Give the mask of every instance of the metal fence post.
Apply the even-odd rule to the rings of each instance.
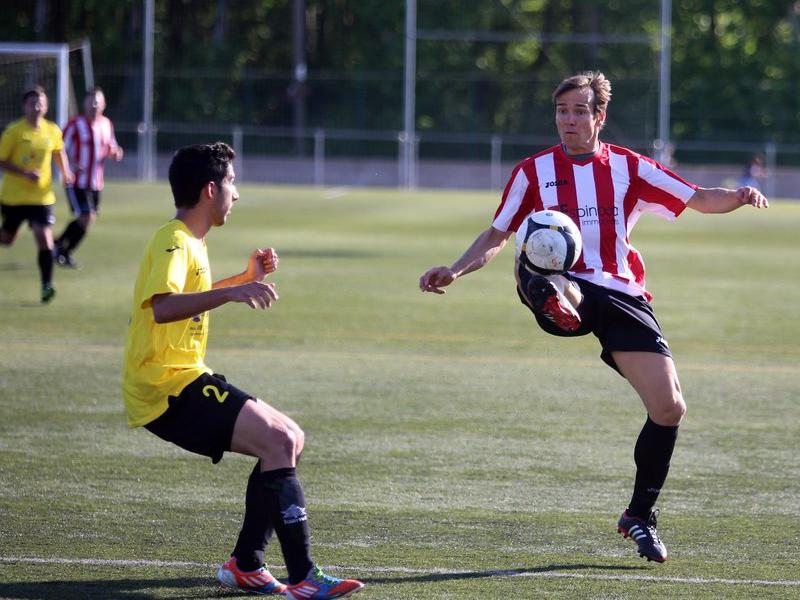
[[[411,150],[411,163],[409,166],[409,175],[408,188],[412,190],[416,190],[418,186],[419,176],[419,152],[420,138],[418,135],[414,135]]]
[[[241,125],[234,125],[232,129],[232,143],[233,149],[236,155],[238,165],[236,175],[237,179],[244,180],[244,171],[245,173],[244,165],[243,142],[243,131]]]
[[[501,184],[502,154],[502,136],[496,134],[491,136],[491,162],[490,169],[491,187],[494,191],[499,188]]]
[[[405,132],[401,130],[398,134],[398,187],[402,188],[407,186],[408,176],[407,178],[408,166],[408,156],[406,152],[406,146],[407,136]]]
[[[766,173],[765,190],[764,189],[765,194],[768,199],[774,199],[776,190],[776,158],[777,150],[775,142],[769,142],[765,144],[764,152],[765,154],[765,169]]]
[[[314,182],[315,186],[320,187],[324,186],[325,172],[325,133],[323,129],[317,128],[314,132]]]
[[[143,122],[137,123],[137,178],[140,182],[144,180],[144,130],[145,126]]]
[[[149,131],[148,140],[148,146],[146,170],[146,181],[150,182],[155,181],[157,173],[157,168],[156,164],[157,158],[157,144],[156,144],[158,129],[154,123]]]

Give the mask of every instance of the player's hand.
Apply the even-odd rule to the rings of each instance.
[[[454,271],[448,267],[444,266],[438,266],[430,269],[420,277],[419,286],[422,292],[432,292],[438,294],[444,294],[447,292],[442,288],[451,284],[457,277]]]
[[[756,208],[768,208],[769,204],[765,196],[756,188],[748,186],[737,188],[736,193],[737,199],[741,205],[748,204]]]
[[[259,308],[264,310],[270,307],[279,297],[273,283],[264,283],[260,281],[253,281],[253,282],[229,288],[231,301],[244,303],[255,309]]]
[[[249,259],[248,268],[248,274],[253,281],[261,281],[268,275],[276,271],[279,264],[278,254],[274,248],[268,248],[258,249],[254,250]]]
[[[38,170],[27,170],[22,172],[22,176],[31,181],[35,183],[39,182],[40,175]]]
[[[65,184],[69,186],[73,185],[76,179],[76,176],[70,171],[66,171],[63,175],[63,180]]]
[[[113,158],[118,162],[122,160],[124,155],[124,151],[121,147],[117,147],[111,152],[112,158]]]

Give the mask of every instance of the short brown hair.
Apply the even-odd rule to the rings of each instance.
[[[208,182],[212,181],[220,186],[228,171],[229,166],[235,157],[235,152],[230,146],[222,142],[186,146],[177,150],[173,156],[169,169],[168,176],[176,207],[192,208],[198,203],[201,191]]]
[[[597,71],[588,71],[574,75],[563,80],[557,87],[552,95],[554,105],[558,97],[564,93],[573,89],[577,89],[590,88],[594,93],[593,111],[606,111],[611,98],[611,85],[609,80],[605,78],[604,73]]]
[[[22,97],[22,102],[23,104],[27,101],[29,97],[36,96],[45,96],[46,98],[46,93],[43,87],[39,85],[35,85],[28,88],[24,90]]]

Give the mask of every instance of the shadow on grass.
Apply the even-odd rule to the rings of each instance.
[[[148,590],[186,590],[177,597],[187,600],[197,598],[243,598],[241,592],[218,587],[210,577],[180,577],[156,579],[113,579],[73,581],[59,580],[42,582],[0,583],[0,598],[13,598],[21,600],[151,600],[163,597],[163,593],[157,593]],[[497,570],[418,574],[359,578],[367,584],[406,583],[426,583],[457,580],[533,575],[540,573],[586,570],[621,571],[638,571],[648,568],[644,566],[599,565],[583,564],[552,564],[544,567]]]
[[[146,579],[113,579],[73,581],[59,580],[42,582],[0,583],[0,598],[13,598],[23,600],[150,600],[164,597],[163,593],[159,594],[148,590],[160,589],[187,590],[177,597],[185,599],[242,597],[241,592],[218,587],[211,577],[180,577],[178,578]]]
[[[634,571],[647,570],[647,566],[626,566],[612,565],[578,564],[569,565],[561,564],[553,564],[543,567],[496,570],[419,574],[409,576],[375,577],[360,578],[363,582],[377,584],[386,583],[421,582],[434,582],[452,580],[456,580],[533,575],[540,573],[573,571],[582,570],[625,571]]]
[[[6,272],[17,271],[22,271],[28,269],[32,269],[33,264],[35,264],[32,260],[30,265],[26,263],[10,262],[5,263],[0,261],[0,271]]]

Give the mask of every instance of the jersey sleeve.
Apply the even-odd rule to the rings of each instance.
[[[16,137],[12,128],[8,127],[2,132],[0,139],[0,160],[6,161],[10,159],[16,142]]]
[[[182,293],[185,287],[190,263],[190,247],[183,233],[172,230],[171,235],[157,236],[150,247],[150,269],[141,291],[138,301],[142,307],[149,306],[153,296],[168,293]]]
[[[59,152],[64,149],[64,144],[62,131],[59,126],[54,123],[51,123],[50,134],[51,140],[53,144],[53,152]]]
[[[533,211],[533,201],[532,192],[529,180],[524,168],[524,160],[514,168],[505,189],[501,202],[496,211],[492,223],[492,227],[502,232],[516,232],[524,218]]]
[[[693,196],[698,186],[687,181],[652,159],[640,156],[638,160],[637,175],[639,182],[638,192],[639,206],[640,210],[652,213],[672,221],[683,212],[689,199]]]
[[[64,146],[70,160],[72,161],[75,154],[75,146],[74,139],[76,128],[75,118],[69,120],[64,129],[62,135]]]

